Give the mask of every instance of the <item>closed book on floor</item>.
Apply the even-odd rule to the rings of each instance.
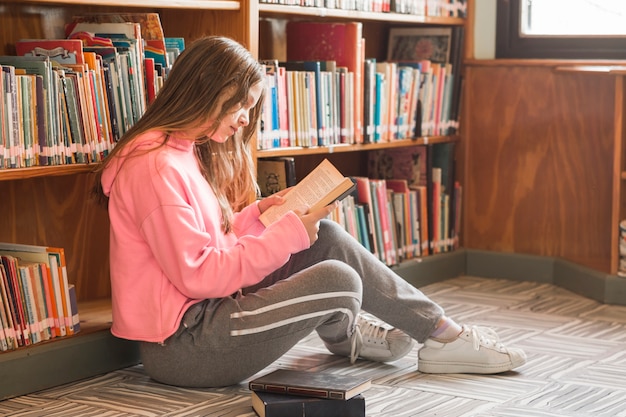
[[[368,389],[371,385],[371,379],[366,377],[360,376],[339,375],[330,373],[280,369],[254,379],[249,382],[249,389],[253,391],[260,391],[284,394],[296,395],[337,400],[346,400],[352,398]]]
[[[365,399],[361,393],[348,400],[340,401],[328,399],[262,392],[252,391],[252,406],[255,412],[261,417],[365,417]]]

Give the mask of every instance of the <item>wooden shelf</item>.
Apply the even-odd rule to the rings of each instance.
[[[19,348],[7,351],[0,352],[0,355],[9,354],[13,352],[22,351],[47,344],[82,336],[102,331],[106,331],[110,329],[112,323],[111,306],[111,299],[102,299],[78,303],[78,308],[81,328],[79,332],[74,335],[55,338],[47,341],[43,341],[34,345]]]
[[[88,5],[126,7],[160,8],[177,9],[193,9],[216,10],[240,10],[242,2],[233,0],[82,0],[78,2],[75,0],[11,0],[10,3],[31,4],[68,5],[74,5],[78,3],[82,6]]]
[[[78,309],[81,329],[78,334],[85,333],[91,333],[97,331],[106,330],[110,329],[112,322],[111,299],[103,299],[80,302],[78,304]]]
[[[290,6],[269,4],[259,4],[259,12],[261,16],[273,15],[278,16],[287,16],[292,15],[309,17],[330,18],[334,18],[365,21],[375,21],[399,23],[409,23],[411,24],[420,23],[432,25],[462,25],[466,22],[464,18],[441,17],[424,16],[408,14],[394,13],[366,12],[347,10],[315,7]]]
[[[92,172],[96,166],[95,164],[73,164],[71,165],[49,166],[43,166],[26,168],[6,169],[0,169],[0,181],[6,181],[31,178],[56,176],[71,175],[79,173]]]
[[[626,74],[626,66],[622,65],[567,65],[555,67],[555,70],[563,72],[595,73],[601,73],[608,74],[621,75]]]
[[[398,140],[389,142],[385,142],[364,144],[338,144],[330,146],[298,147],[291,147],[257,150],[256,154],[257,158],[264,158],[280,156],[293,156],[350,152],[369,151],[379,149],[404,147],[418,145],[455,141],[459,140],[459,136],[434,136],[432,137],[424,137],[413,140]]]

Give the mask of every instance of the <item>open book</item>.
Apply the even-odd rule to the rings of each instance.
[[[289,191],[285,196],[285,202],[280,205],[275,205],[266,210],[259,218],[262,223],[267,226],[277,220],[290,210],[298,210],[304,213],[310,211],[314,211],[346,196],[354,188],[354,182],[348,177],[344,177],[328,159],[324,159],[319,165]]]

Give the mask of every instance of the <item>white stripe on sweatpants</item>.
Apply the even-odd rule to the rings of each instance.
[[[341,292],[333,292],[314,294],[298,297],[273,304],[251,311],[244,311],[232,313],[230,316],[231,319],[238,318],[260,314],[277,309],[296,304],[309,301],[333,298],[345,297],[360,298],[360,294],[358,293],[347,291],[343,291]]]
[[[308,314],[291,317],[291,318],[275,322],[260,327],[238,330],[231,330],[229,335],[234,336],[246,335],[259,333],[277,328],[289,324],[308,319],[325,315],[331,313],[342,312],[350,317],[351,321],[353,321],[353,315],[351,309],[334,309],[314,312]]]

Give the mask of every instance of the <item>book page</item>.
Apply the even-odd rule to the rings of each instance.
[[[349,178],[345,177],[326,159],[311,172],[285,195],[285,202],[281,205],[276,205],[269,208],[260,216],[260,220],[267,226],[277,220],[289,211],[294,210],[298,210],[305,213],[311,209],[317,209],[329,204],[352,186],[352,182]]]

